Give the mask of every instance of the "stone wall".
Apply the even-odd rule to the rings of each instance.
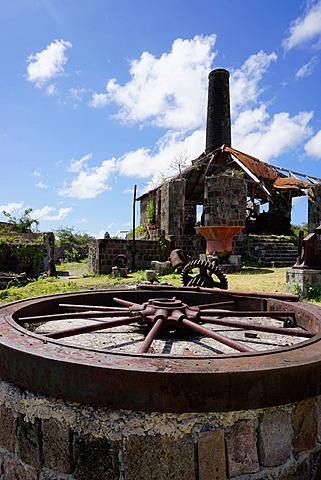
[[[321,185],[316,185],[310,188],[309,187],[308,198],[308,230],[311,234],[321,223]]]
[[[185,218],[184,222],[185,224],[184,229],[184,233],[187,234],[195,235],[195,228],[194,228],[197,222],[197,204],[194,202],[190,201],[186,201],[185,204]]]
[[[152,203],[155,207],[155,216],[157,211],[156,200],[156,191],[153,191],[148,194],[146,194],[140,198],[140,225],[148,226],[149,222],[148,214],[149,204]],[[156,217],[156,221],[158,225],[159,223]]]
[[[170,251],[176,249],[180,249],[184,251],[186,255],[187,255],[192,259],[198,259],[199,255],[206,252],[206,241],[202,235],[198,234],[196,235],[182,235],[178,237],[172,236],[171,239]]]
[[[114,239],[101,239],[93,242],[89,249],[88,268],[90,272],[97,274],[110,274],[115,263],[115,259],[117,255],[122,254],[128,258],[128,268],[132,270],[133,264],[132,250],[133,248],[133,242],[128,240]],[[149,269],[151,260],[161,260],[159,240],[137,240],[136,242],[135,268],[140,269]]]
[[[182,413],[152,413],[112,410],[91,407],[36,395],[13,386],[5,382],[0,382],[0,475],[2,479],[45,480],[222,480],[319,480],[321,476],[321,396],[298,403],[265,409],[234,412]]]
[[[35,276],[48,270],[49,260],[54,258],[54,235],[50,232],[44,233],[0,233],[0,238],[4,239],[0,253],[0,271],[8,271],[18,273],[26,272],[28,276]]]

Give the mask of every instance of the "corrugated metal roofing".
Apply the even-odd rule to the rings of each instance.
[[[285,190],[290,191],[293,197],[304,195],[307,188],[317,183],[321,183],[321,179],[298,173],[292,172],[283,168],[274,166],[266,163],[252,156],[227,146],[223,146],[207,154],[203,153],[196,159],[192,161],[192,165],[183,170],[180,175],[177,175],[172,179],[182,177],[186,179],[186,200],[192,201],[198,204],[202,204],[204,195],[204,182],[206,177],[227,173],[230,169],[243,172],[244,176],[249,183],[249,196],[266,201],[268,201],[270,195],[278,191]]]

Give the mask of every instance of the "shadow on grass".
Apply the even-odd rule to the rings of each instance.
[[[262,267],[263,268],[255,267],[243,267],[243,269],[238,273],[243,274],[249,274],[253,275],[258,274],[270,274],[275,272],[273,271],[275,270]]]
[[[69,271],[58,271],[57,273],[59,278],[59,276],[61,276],[66,277],[64,276],[69,276]]]

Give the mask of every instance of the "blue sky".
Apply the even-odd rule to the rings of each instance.
[[[232,146],[275,165],[320,178],[321,142],[321,0],[12,0],[0,2],[0,48],[1,70],[0,148],[1,174],[0,208],[18,217],[30,206],[43,232],[66,226],[101,237],[106,230],[112,235],[131,228],[133,189],[136,183],[139,194],[175,173],[172,165],[178,157],[191,161],[204,151],[208,72],[217,67],[229,69],[232,112]],[[294,207],[293,222],[299,224],[307,220],[306,201],[301,198]]]

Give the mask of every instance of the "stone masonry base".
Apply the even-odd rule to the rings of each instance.
[[[309,289],[316,287],[320,287],[321,283],[321,270],[313,269],[299,269],[291,268],[286,270],[286,292],[291,293],[298,294],[305,298],[309,295]]]
[[[119,411],[90,407],[36,395],[19,389],[5,382],[0,382],[0,480],[172,480],[316,480],[321,478],[321,396],[303,402],[265,409],[222,413],[218,412],[174,414]]]

